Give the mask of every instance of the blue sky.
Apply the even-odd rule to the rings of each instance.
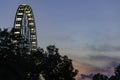
[[[77,58],[78,61],[80,56],[81,57],[85,57],[86,61],[85,62],[84,58],[82,63],[84,63],[88,64],[94,67],[100,63],[102,63],[102,66],[106,66],[104,62],[105,59],[106,61],[106,58],[112,62],[114,62],[120,58],[120,0],[1,0],[0,7],[1,12],[0,15],[0,25],[2,28],[7,27],[13,27],[14,19],[16,11],[19,5],[24,3],[28,4],[32,7],[34,14],[36,22],[38,40],[38,44],[39,46],[44,48],[49,45],[51,44],[55,44],[59,49],[60,47],[60,51],[64,54],[75,56],[79,57]],[[96,59],[95,57],[99,57],[102,59],[101,55],[102,56],[104,56],[102,61]],[[91,59],[97,63],[93,64],[88,60]],[[80,61],[79,63],[75,63],[78,65],[76,66],[83,65]],[[106,64],[113,64],[108,61]],[[115,63],[118,64],[118,62]]]
[[[3,27],[12,27],[14,22],[14,18],[18,5],[25,3],[30,4],[33,9],[36,21],[38,33],[38,38],[39,46],[46,46],[50,44],[55,44],[60,47],[72,47],[74,48],[90,46],[100,46],[104,44],[107,45],[112,45],[117,46],[120,44],[119,40],[120,19],[120,9],[119,11],[120,4],[119,6],[120,1],[118,0],[112,1],[114,0],[99,0],[101,1],[95,0],[49,0],[35,0],[37,1],[29,0],[10,0],[12,1],[3,0],[0,4],[1,14],[1,18],[0,20],[1,24],[0,26]]]

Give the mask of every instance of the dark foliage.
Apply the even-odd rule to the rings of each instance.
[[[118,65],[115,69],[115,73],[116,77],[120,79],[120,65]]]
[[[37,68],[38,70],[36,71],[42,72],[40,73],[44,75],[42,76],[46,79],[44,80],[74,80],[74,78],[78,71],[74,69],[72,64],[72,60],[70,59],[66,56],[61,56],[58,52],[58,48],[57,48],[53,45],[51,45],[47,47],[47,51],[42,50],[44,49],[39,48],[37,52],[32,55],[33,56],[35,56],[33,57],[37,59],[35,59],[37,64]]]
[[[94,75],[93,78],[93,80],[120,80],[120,65],[119,65],[115,68],[114,72],[115,70],[114,74],[115,72],[115,75],[113,75],[109,78],[105,75],[99,73]]]
[[[37,51],[33,52],[30,53],[32,54],[28,54],[27,49],[28,48],[24,48],[20,49],[19,47],[15,48],[17,47],[13,44],[13,41],[14,35],[10,34],[12,33],[6,30],[8,29],[4,29],[2,32],[0,29],[0,80],[42,80],[43,77],[46,80],[75,80],[74,78],[76,75],[78,71],[75,69],[74,68],[72,64],[72,60],[70,59],[66,56],[61,56],[58,51],[58,47],[57,49],[54,45],[51,45],[47,47],[47,51],[45,51],[41,48],[38,48]],[[22,36],[21,34],[20,36],[16,36],[18,37],[22,39],[23,39],[23,42],[26,42]]]
[[[108,79],[111,80],[120,80],[116,78],[118,77],[115,76],[112,76]]]
[[[99,74],[95,74],[93,77],[93,80],[108,80],[108,77],[102,74],[98,73]]]

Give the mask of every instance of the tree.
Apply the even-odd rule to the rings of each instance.
[[[8,29],[4,29],[2,32],[0,29],[0,80],[9,80],[7,79],[14,80],[38,80],[39,76],[36,75],[39,75],[35,73],[36,67],[35,61],[34,61],[32,56],[27,54],[25,49],[23,52],[22,50],[22,52],[23,53],[19,54],[21,52],[18,52],[22,49],[17,48],[17,50],[15,44],[14,46],[12,39],[13,41],[13,36],[15,35],[11,35],[11,33],[6,30]]]
[[[109,80],[120,80],[120,63],[117,67],[116,66],[114,70],[115,72],[114,71],[115,75],[110,77]]]
[[[93,80],[108,80],[108,77],[105,75],[98,73],[93,76]]]
[[[93,76],[93,80],[120,80],[120,64],[114,69],[115,73],[114,71],[115,75],[113,75],[109,78],[105,75],[98,73]]]
[[[44,52],[43,49],[38,48],[40,49],[38,50],[36,55],[36,53],[33,55],[38,59],[36,59],[38,64],[37,67],[38,65],[38,70],[36,71],[41,71],[41,74],[43,74],[43,76],[45,79],[46,80],[74,80],[74,78],[76,75],[78,71],[79,70],[74,69],[72,64],[72,60],[70,59],[66,56],[61,56],[58,51],[58,47],[57,49],[54,45],[51,45],[47,47],[47,51]],[[40,55],[38,56],[37,54],[38,54]]]
[[[120,63],[115,69],[115,76],[120,80]]]
[[[13,44],[13,40],[15,36],[10,32],[7,31],[7,29],[4,29],[2,32],[0,29],[0,80],[9,80],[7,79],[16,80],[39,80],[40,76],[44,77],[45,79],[46,80],[75,80],[74,78],[76,75],[78,71],[79,70],[74,69],[73,65],[72,64],[72,60],[70,59],[66,56],[61,56],[58,51],[59,49],[57,48],[53,45],[51,45],[47,47],[47,51],[45,51],[41,48],[38,48],[37,51],[33,52],[30,53],[32,54],[27,54],[27,48],[23,49],[22,49],[19,47],[15,48],[17,47]],[[26,42],[23,35],[18,35],[19,39],[22,39],[23,43],[22,43],[23,45],[25,41]],[[19,44],[21,44],[20,42]]]
[[[111,80],[118,80],[116,76],[112,76],[108,79]]]

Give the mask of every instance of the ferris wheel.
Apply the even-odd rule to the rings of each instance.
[[[32,9],[29,5],[25,4],[23,4],[19,6],[16,12],[16,14],[14,22],[14,29],[13,33],[15,37],[13,40],[13,42],[16,46],[25,47],[25,46],[29,47],[30,52],[31,51],[35,51],[37,48],[37,43],[36,28],[35,21]],[[20,35],[22,36],[22,39],[23,37],[25,41],[23,43],[21,37],[17,37]],[[21,44],[18,44],[19,43]]]

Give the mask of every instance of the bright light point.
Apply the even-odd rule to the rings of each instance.
[[[23,15],[23,13],[17,13],[17,15]]]
[[[29,25],[34,25],[33,21],[32,23],[29,23]]]
[[[35,44],[37,42],[32,42],[32,44]]]
[[[30,15],[30,11],[26,11],[27,15],[29,13]]]
[[[15,24],[15,26],[22,26],[19,24]]]
[[[33,18],[28,18],[28,20],[33,20]]]
[[[17,18],[16,21],[21,21],[23,19],[21,18]]]
[[[29,16],[33,15],[29,13],[28,16]]]
[[[20,34],[20,32],[13,32],[16,34]]]
[[[13,43],[17,43],[18,41],[17,40],[13,40]]]
[[[36,49],[31,49],[34,51],[36,51]]]
[[[35,29],[32,28],[31,30],[33,31]]]

